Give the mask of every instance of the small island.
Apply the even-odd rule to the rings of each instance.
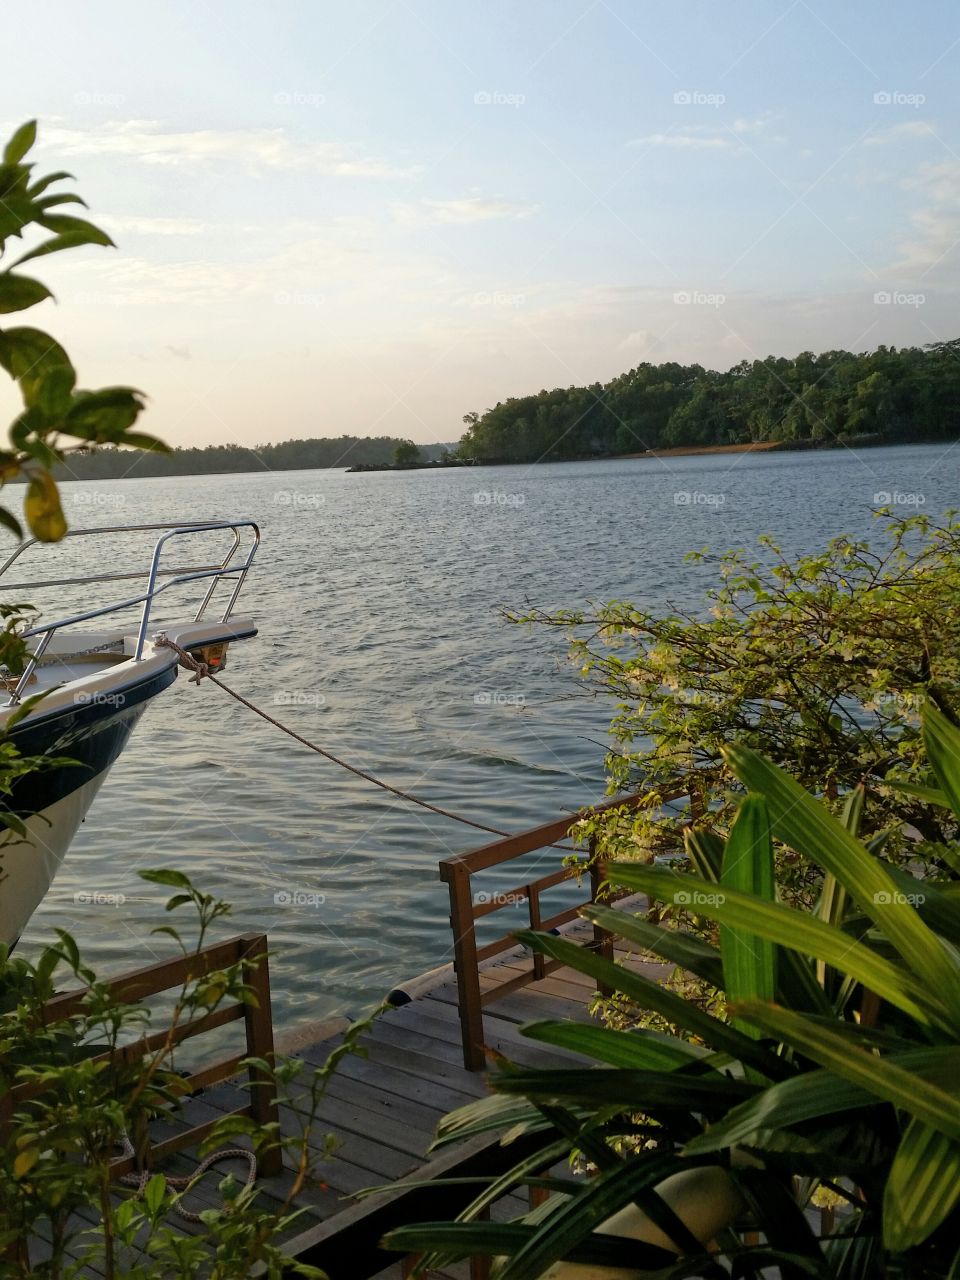
[[[475,460],[458,454],[443,446],[438,457],[427,457],[422,449],[410,440],[401,440],[396,444],[391,462],[357,463],[346,469],[348,474],[371,472],[427,470],[475,465]]]

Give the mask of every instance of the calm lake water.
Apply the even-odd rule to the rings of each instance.
[[[647,607],[698,606],[712,571],[683,562],[687,550],[748,545],[768,531],[790,552],[813,551],[834,535],[878,533],[870,506],[889,501],[935,514],[957,504],[959,447],[913,446],[852,452],[718,456],[368,475],[318,471],[65,484],[65,508],[74,526],[247,516],[262,524],[263,545],[238,610],[259,622],[259,638],[231,649],[227,682],[330,750],[434,802],[503,829],[521,829],[602,797],[607,703],[579,696],[559,631],[531,633],[502,621],[499,606],[577,607],[587,600],[627,599]],[[170,942],[149,933],[164,922],[164,893],[138,880],[137,869],[173,865],[232,903],[235,931],[269,930],[276,1020],[284,1026],[334,1011],[358,1012],[401,980],[450,960],[450,937],[437,860],[485,841],[482,834],[401,803],[297,746],[208,684],[195,688],[182,678],[150,707],[103,789],[21,946],[31,952],[59,926],[73,930],[89,962],[108,973],[170,954]],[[122,907],[84,904],[75,898],[96,893],[125,895]],[[96,586],[80,596],[87,608],[108,600]],[[522,914],[507,911],[498,919],[519,927]],[[59,550],[41,551],[53,573]]]

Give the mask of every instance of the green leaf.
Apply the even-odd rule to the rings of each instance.
[[[170,446],[157,438],[145,433],[127,433],[117,442],[125,446],[151,452],[168,454],[173,452]]]
[[[890,870],[904,899],[915,903],[921,918],[938,934],[960,948],[960,900],[957,896],[958,884],[949,882],[935,882],[928,878],[920,880],[908,872],[891,865]]]
[[[176,888],[189,890],[193,887],[191,881],[184,873],[168,868],[161,868],[157,869],[147,869],[138,871],[138,875],[143,879],[149,882]]]
[[[69,204],[76,204],[86,208],[88,207],[85,201],[78,195],[71,193],[57,193],[35,200],[36,207],[46,212],[47,210],[60,205]]]
[[[614,908],[591,904],[580,912],[585,919],[635,944],[644,951],[651,952],[696,975],[718,988],[723,987],[723,973],[720,953],[703,940],[678,929],[668,929]]]
[[[27,522],[33,536],[42,542],[56,542],[62,539],[67,529],[56,484],[48,471],[42,471],[31,476],[24,502],[24,510]]]
[[[133,1223],[138,1214],[138,1204],[133,1198],[122,1201],[116,1208],[115,1213],[115,1222],[116,1226],[121,1233],[125,1232]]]
[[[698,1062],[700,1055],[687,1043],[678,1039],[666,1040],[642,1031],[622,1031],[570,1021],[552,1021],[548,1020],[525,1025],[521,1029],[522,1034],[528,1038],[562,1047],[616,1067],[660,1071],[669,1071]]]
[[[568,1256],[573,1248],[588,1238],[596,1228],[647,1190],[681,1168],[683,1164],[676,1156],[659,1154],[638,1156],[594,1177],[549,1216],[501,1270],[502,1280],[536,1280],[555,1262]]]
[[[493,1074],[488,1082],[495,1092],[520,1095],[533,1101],[568,1100],[583,1106],[624,1107],[644,1111],[702,1112],[715,1116],[723,1113],[733,1105],[755,1095],[760,1086],[718,1073],[696,1076],[686,1073],[681,1086],[673,1069],[665,1072],[619,1068],[597,1068],[586,1071],[576,1068],[563,1069],[514,1069]]]
[[[77,392],[64,425],[64,430],[85,439],[114,443],[131,443],[131,438],[126,434],[128,429],[136,420],[143,408],[142,393],[132,388],[124,387],[112,387],[93,392],[87,391]],[[144,436],[145,441],[153,438]]]
[[[58,420],[68,413],[72,400],[72,392],[75,380],[74,370],[69,366],[57,365],[50,369],[40,381],[35,398],[36,407],[51,420]]]
[[[490,1206],[508,1194],[528,1177],[538,1174],[545,1168],[569,1155],[570,1146],[565,1137],[545,1145],[532,1153],[499,1177],[493,1179],[484,1189],[454,1220],[459,1223],[473,1222]],[[449,1255],[435,1252],[422,1258],[420,1264],[425,1274],[440,1270],[448,1263],[456,1260]],[[422,1182],[412,1184],[436,1186],[439,1180],[432,1179],[427,1183]],[[457,1180],[449,1180],[451,1185]]]
[[[460,1259],[477,1255],[492,1256],[517,1252],[533,1238],[538,1228],[530,1225],[511,1223],[476,1223],[424,1222],[392,1229],[383,1239],[383,1247],[395,1252],[406,1254],[428,1249],[442,1251]],[[642,1266],[660,1273],[660,1269],[676,1261],[676,1255],[654,1246],[605,1234],[590,1235],[568,1251],[568,1261],[592,1267],[619,1267],[634,1270]]]
[[[109,235],[86,219],[66,214],[46,214],[38,221],[47,229],[61,235],[80,236],[84,237],[82,243],[88,243],[108,247],[115,247],[114,242]]]
[[[685,1151],[690,1154],[700,1154],[736,1146],[752,1146],[757,1135],[765,1131],[791,1128],[825,1116],[845,1113],[877,1104],[877,1098],[863,1084],[850,1081],[829,1070],[817,1069],[772,1085],[755,1098],[739,1105],[687,1144]],[[915,1075],[918,1080],[949,1081],[960,1068],[960,1049],[951,1047],[942,1049],[923,1048],[890,1055],[887,1061]]]
[[[719,881],[723,857],[724,841],[715,833],[706,829],[686,828],[684,832],[685,849],[693,866],[704,879],[715,882]]]
[[[750,897],[727,887],[717,893],[716,887],[694,877],[631,863],[612,863],[607,866],[609,880],[653,895],[667,902],[695,903],[696,912],[756,934],[783,947],[823,960],[853,977],[921,1022],[952,1026],[959,1013],[941,993],[922,990],[911,973],[841,931],[808,914],[777,903]]]
[[[504,1096],[490,1095],[450,1112],[439,1121],[434,1146],[439,1146],[468,1137],[506,1129],[515,1136],[523,1133],[540,1131],[553,1127],[538,1110],[521,1100]]]
[[[700,938],[679,930],[656,925],[620,910],[590,904],[579,912],[583,917],[637,945],[643,950],[652,952],[696,975],[718,988],[723,988],[722,962],[718,951]],[[778,996],[781,1003],[812,1012],[829,1013],[832,1007],[803,957],[785,950],[778,957]]]
[[[927,703],[922,711],[923,737],[927,758],[954,815],[960,819],[960,732],[933,703]]]
[[[780,1078],[791,1070],[788,1065],[732,1026],[705,1013],[692,1003],[676,995],[662,986],[624,967],[616,965],[593,952],[555,935],[521,931],[516,936],[521,942],[535,950],[558,959],[576,970],[597,978],[599,982],[622,992],[644,1008],[656,1011],[673,1024],[693,1034],[715,1049],[747,1062],[771,1078]]]
[[[0,507],[0,525],[12,532],[18,540],[22,540],[23,536],[23,532],[21,524],[12,513],[4,508]]]
[[[30,406],[35,402],[44,379],[54,368],[61,367],[73,372],[70,360],[62,346],[46,333],[29,327],[15,327],[0,331],[0,365],[15,379],[19,381],[25,403]]]
[[[925,1122],[938,1132],[960,1142],[960,1101],[954,1089],[947,1090],[922,1078],[916,1071],[906,1070],[889,1057],[881,1058],[851,1044],[849,1039],[830,1028],[775,1005],[743,1004],[738,1007],[738,1012],[754,1021],[765,1030],[793,1048],[830,1069],[833,1073],[861,1086],[870,1093]]]
[[[748,796],[741,804],[725,847],[720,883],[723,895],[733,891],[766,903],[772,903],[775,891],[773,849],[765,801],[761,797]],[[729,1001],[750,1000],[773,1000],[776,993],[776,956],[775,939],[721,923],[720,938],[725,990]],[[757,1034],[752,1028],[748,1034]]]
[[[42,429],[31,426],[31,422],[44,416],[38,405],[33,409],[25,411],[15,423],[10,433],[12,441],[19,436],[19,445],[26,458],[32,459],[40,464],[41,468],[51,472],[60,460],[60,455],[45,440],[39,432]],[[43,387],[39,394],[43,395]],[[39,434],[32,434],[36,430]]]
[[[894,1157],[884,1190],[883,1213],[883,1235],[886,1248],[896,1252],[904,1251],[921,1243],[942,1224],[960,1200],[960,1144],[915,1119],[910,1122]]]
[[[950,801],[944,792],[931,786],[926,786],[904,780],[894,779],[888,777],[884,779],[884,784],[894,790],[921,800],[936,807],[950,808]]]
[[[860,844],[833,815],[798,783],[770,762],[742,745],[724,747],[724,756],[733,773],[751,790],[766,797],[774,836],[832,874],[893,944],[929,991],[948,992],[957,983],[959,975],[955,959],[910,904],[900,901],[895,882],[878,859]],[[959,1010],[954,1026],[960,1024]]]
[[[155,1174],[148,1181],[143,1191],[143,1199],[146,1206],[152,1216],[156,1216],[163,1204],[166,1192],[166,1178],[161,1174]]]
[[[64,171],[59,171],[46,175],[28,188],[28,195],[34,200],[38,197],[53,184],[59,181],[66,180],[74,180],[74,175]]]
[[[859,836],[865,804],[865,788],[862,784],[853,788],[847,795],[845,799],[842,817],[843,824],[853,837]]]
[[[25,309],[40,302],[52,297],[50,290],[40,282],[28,277],[15,275],[10,272],[5,272],[0,275],[0,313],[7,314]]]
[[[5,164],[18,164],[35,143],[37,132],[37,120],[31,120],[18,128],[6,145],[3,154],[3,160]]]
[[[53,237],[17,258],[10,267],[16,267],[34,259],[65,250],[89,244],[112,244],[109,239],[99,240],[82,231],[70,231]]]
[[[198,1149],[198,1155],[202,1157],[208,1154],[222,1144],[223,1138],[239,1135],[255,1137],[260,1133],[260,1126],[252,1118],[245,1116],[229,1116],[221,1120],[217,1121],[214,1130],[203,1140]]]

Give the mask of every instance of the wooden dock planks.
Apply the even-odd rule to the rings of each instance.
[[[386,1227],[403,1218],[411,1192],[389,1190],[357,1201],[356,1192],[417,1176],[461,1175],[464,1169],[490,1171],[498,1158],[496,1137],[429,1155],[437,1124],[445,1113],[486,1094],[484,1074],[463,1068],[456,984],[448,980],[416,1000],[382,1014],[361,1042],[366,1056],[346,1056],[331,1079],[319,1109],[310,1149],[322,1156],[328,1133],[336,1136],[337,1154],[319,1165],[323,1184],[302,1192],[295,1203],[306,1211],[287,1247],[311,1263],[324,1267],[332,1280],[356,1280],[381,1275],[386,1280],[400,1275],[398,1265],[375,1248]],[[582,1062],[575,1054],[522,1037],[521,1024],[543,1018],[587,1019],[596,988],[591,979],[567,969],[558,969],[542,979],[484,1007],[484,1036],[487,1049],[528,1066],[554,1067]],[[197,1123],[234,1110],[247,1096],[235,1082],[209,1088],[185,1103],[180,1123]],[[481,969],[484,991],[510,983],[530,960],[518,949]],[[343,1031],[327,1026],[322,1039],[300,1044],[295,1053],[310,1067],[321,1066],[341,1039]],[[286,1167],[278,1176],[257,1178],[266,1205],[282,1202],[291,1184],[294,1172]],[[206,1208],[217,1203],[217,1183],[227,1169],[213,1169],[190,1197],[191,1208]],[[281,1129],[289,1135],[302,1131],[302,1084],[299,1106],[296,1094],[280,1108]],[[461,1266],[442,1273],[441,1280],[463,1280],[469,1270]],[[630,960],[651,977],[660,976],[665,967]],[[177,1158],[177,1173],[189,1168],[190,1153]],[[197,1228],[179,1220],[176,1225],[186,1232]]]

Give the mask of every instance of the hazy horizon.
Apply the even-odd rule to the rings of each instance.
[[[960,14],[939,0],[913,11],[887,2],[833,8],[800,0],[774,7],[750,0],[729,13],[699,2],[669,9],[610,0],[541,0],[452,11],[437,0],[361,0],[349,7],[292,1],[267,10],[249,3],[136,9],[107,0],[77,8],[61,0],[40,0],[18,24],[0,92],[0,117],[7,132],[26,118],[39,118],[38,164],[75,173],[79,192],[119,246],[38,260],[30,269],[57,294],[29,317],[67,343],[84,384],[132,383],[151,397],[143,427],[176,445],[243,444],[315,437],[390,435],[427,443],[459,439],[463,413],[547,387],[604,381],[643,361],[676,360],[720,369],[768,355],[953,339],[960,219],[960,138],[956,137]]]

